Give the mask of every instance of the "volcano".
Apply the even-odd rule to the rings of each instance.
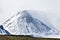
[[[45,23],[31,15],[30,16],[31,13],[29,11],[25,10],[21,12],[19,12],[15,15],[13,16],[3,23],[3,24],[5,27],[4,28],[9,31],[12,35],[29,35],[35,37],[41,37],[55,35],[59,35],[60,34],[58,30],[57,30],[52,26],[53,27],[48,26],[49,22],[47,25]]]

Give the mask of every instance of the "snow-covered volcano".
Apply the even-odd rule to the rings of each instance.
[[[11,34],[16,35],[28,35],[36,37],[41,37],[53,35],[59,35],[59,31],[57,30],[52,26],[53,27],[48,26],[48,23],[47,25],[43,22],[36,18],[33,17],[35,16],[30,15],[29,11],[25,10],[21,12],[16,13],[18,14],[13,16],[12,17],[3,23],[4,28],[10,32]]]
[[[47,32],[52,29],[48,27],[49,27],[36,18],[35,18],[30,15],[29,12],[26,11],[21,12],[22,13],[21,16],[18,18],[18,26],[20,26],[21,29],[21,33],[43,33],[43,32]],[[24,29],[25,28],[25,29]],[[23,30],[22,29],[23,29]],[[24,31],[25,30],[25,31]]]

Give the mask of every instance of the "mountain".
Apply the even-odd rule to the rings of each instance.
[[[22,11],[20,15],[21,15],[18,19],[18,26],[19,24],[21,31],[20,29],[20,34],[25,35],[26,34],[35,36],[36,35],[42,36],[43,35],[47,35],[45,36],[49,35],[60,34],[58,32],[60,31],[56,30],[52,25],[52,27],[48,26],[38,19],[33,17],[34,16],[31,16],[29,12],[25,10],[23,11]],[[22,34],[23,33],[25,34]]]
[[[52,26],[53,27],[49,26],[48,27],[49,22],[47,25],[45,23],[31,15],[30,16],[31,13],[29,11],[25,10],[21,12],[18,12],[17,14],[13,16],[2,24],[6,27],[3,27],[11,33],[11,34],[16,35],[29,35],[35,37],[40,37],[49,36],[56,35],[60,35],[60,31],[59,31]]]
[[[47,32],[52,29],[50,28],[39,20],[35,18],[32,17],[27,11],[23,11],[22,14],[18,19],[18,23],[20,27],[20,28],[24,28],[25,27],[27,29],[25,30],[29,30],[24,32],[26,32],[30,33],[28,32],[40,33]],[[20,26],[21,24],[22,26],[22,27]],[[24,26],[24,25],[25,25],[26,26]]]
[[[10,33],[6,30],[4,29],[2,25],[0,25],[0,35],[10,35]]]

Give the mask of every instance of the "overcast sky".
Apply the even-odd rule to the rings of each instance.
[[[46,14],[51,23],[55,26],[56,26],[60,27],[59,23],[60,25],[60,20],[59,22],[60,18],[60,0],[0,0],[0,24],[1,24],[7,19],[11,17],[12,15],[17,13],[18,11],[26,9],[35,10],[43,11],[47,13]],[[58,24],[58,25],[57,26],[57,24]]]

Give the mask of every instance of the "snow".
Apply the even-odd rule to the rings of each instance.
[[[54,38],[57,36],[58,37],[59,36],[60,38],[59,34],[60,36],[60,31],[55,28],[51,25],[49,26],[50,23],[48,22],[41,21],[41,20],[37,18],[32,15],[30,15],[31,11],[25,10],[23,11],[17,13],[17,14],[10,18],[10,20],[8,19],[10,21],[5,21],[3,24],[4,28],[7,30],[9,30],[7,31],[11,33],[9,34],[16,35],[29,35],[35,37],[50,37],[48,38],[53,37],[51,38],[55,37]],[[49,20],[47,19],[46,19],[47,21]]]

